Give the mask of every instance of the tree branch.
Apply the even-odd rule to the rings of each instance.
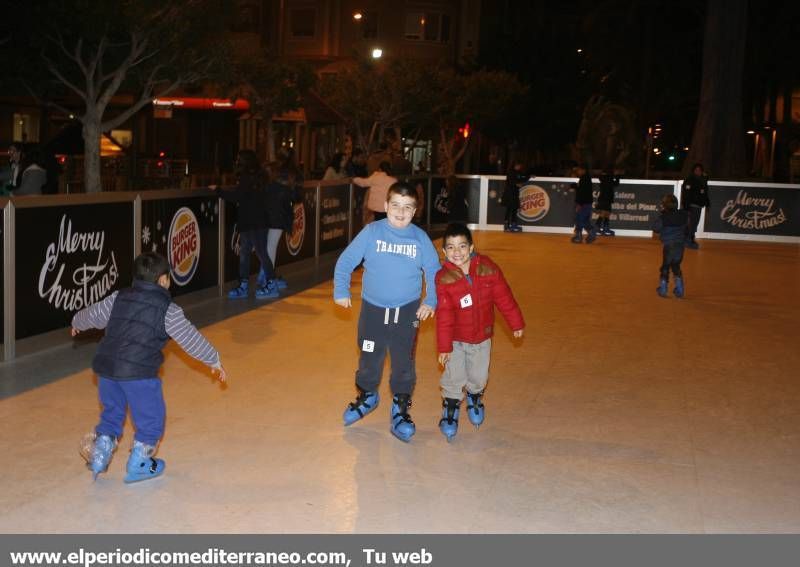
[[[54,62],[48,58],[43,49],[41,56],[47,65],[48,70],[61,82],[75,92],[84,102],[88,104],[87,94],[81,90],[64,76],[57,68]]]
[[[131,45],[130,52],[123,62],[116,69],[110,82],[105,88],[97,103],[98,108],[102,114],[113,96],[117,92],[130,68],[132,62],[139,58],[146,48],[148,43],[147,39],[139,42],[137,33],[131,33]],[[145,87],[146,91],[151,86],[148,82]],[[153,77],[153,73],[151,73],[151,78]]]

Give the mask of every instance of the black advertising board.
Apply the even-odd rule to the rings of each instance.
[[[321,190],[320,203],[321,207],[320,216],[320,254],[343,249],[348,245],[348,220],[349,198],[350,184],[345,185],[323,186]]]
[[[142,252],[158,252],[170,261],[172,284],[170,291],[175,296],[217,286],[218,238],[219,215],[218,210],[218,200],[214,195],[203,197],[185,197],[166,199],[142,200],[142,230],[140,235]]]
[[[16,209],[16,298],[16,338],[20,339],[69,326],[73,314],[82,308],[100,301],[117,289],[130,286],[132,279],[133,243],[133,203],[128,202]]]
[[[710,233],[730,233],[751,235],[787,236],[800,237],[800,189],[763,186],[723,186],[711,184],[709,188],[709,197],[712,204],[706,210],[704,230]]]
[[[4,224],[3,220],[6,212],[6,208],[3,208],[2,215],[0,215],[0,343],[4,342],[4,332],[5,328],[4,321],[4,270],[5,264],[4,249]]]
[[[446,187],[446,178],[438,177],[432,179],[432,194],[431,225],[447,224],[450,219],[450,208],[452,204],[453,196],[448,194]],[[479,223],[480,187],[481,180],[478,178],[457,178],[455,182],[458,190],[462,192],[468,205],[468,216],[467,221],[470,223]]]
[[[578,180],[557,180],[531,179],[520,190],[520,209],[518,215],[518,221],[521,225],[553,227],[574,227],[575,207],[575,189],[571,186]],[[658,214],[662,197],[666,194],[673,194],[675,186],[643,183],[623,183],[615,189],[615,196],[610,219],[612,228],[627,230],[651,230],[653,222]],[[490,180],[489,184],[487,224],[504,224],[505,208],[501,201],[506,182],[502,180]],[[598,185],[594,184],[594,197],[597,198],[599,191]]]
[[[280,267],[293,262],[314,257],[315,251],[316,223],[316,187],[309,187],[299,189],[303,200],[294,204],[294,216],[292,234],[284,233],[279,241],[276,256],[276,270],[280,274]],[[238,280],[239,254],[239,235],[237,223],[237,206],[226,201],[225,216],[225,277],[226,281]],[[260,267],[254,253],[251,260],[251,274],[256,273]]]

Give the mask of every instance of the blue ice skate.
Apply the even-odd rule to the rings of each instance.
[[[662,297],[666,298],[668,295],[668,283],[666,279],[661,279],[660,282],[659,286],[656,291],[660,297]]]
[[[443,406],[442,417],[439,422],[439,427],[441,432],[446,437],[448,442],[452,441],[457,432],[460,400],[449,398],[445,398],[443,401]]]
[[[674,296],[677,298],[683,298],[685,292],[684,287],[684,283],[682,277],[675,277],[675,286],[673,290]]]
[[[273,280],[268,280],[264,286],[257,288],[255,295],[257,299],[272,299],[280,297],[278,287]]]
[[[262,266],[259,272],[257,279],[257,284],[258,288],[263,287],[267,284],[267,280],[265,272]],[[279,276],[275,276],[273,280],[279,290],[282,290],[288,288],[288,284],[286,280]]]
[[[581,232],[577,231],[575,231],[575,233],[572,239],[571,240],[572,243],[576,243],[577,244],[582,243],[582,236]]]
[[[477,428],[482,424],[485,418],[485,411],[483,403],[481,399],[483,394],[482,392],[477,394],[467,393],[466,399],[467,409],[467,414],[470,422]]]
[[[96,480],[99,474],[107,471],[110,461],[117,446],[117,438],[107,435],[98,435],[92,434],[84,439],[85,444],[81,453],[87,461],[87,467],[93,472],[93,480]]]
[[[394,396],[391,411],[391,433],[401,441],[408,442],[415,433],[415,425],[408,413],[408,408],[412,406],[409,394],[398,394]]]
[[[586,240],[586,244],[590,244],[595,241],[597,237],[597,232],[596,230],[593,226],[592,228],[588,230],[588,234]]]
[[[159,476],[164,473],[165,466],[165,462],[160,459],[152,458],[156,450],[156,446],[147,445],[139,441],[134,441],[130,456],[127,463],[127,473],[124,479],[124,483],[133,483],[148,480]]]
[[[239,281],[239,286],[233,289],[228,292],[228,298],[235,299],[242,299],[248,297],[249,289],[249,285],[248,280],[244,279]]]
[[[345,410],[343,417],[344,425],[348,426],[361,419],[376,408],[379,402],[379,396],[377,392],[368,392],[359,389],[359,394],[355,401],[349,404]]]

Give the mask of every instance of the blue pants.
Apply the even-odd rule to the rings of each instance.
[[[591,223],[592,203],[576,205],[575,228],[576,233],[580,234],[583,229],[591,233],[592,227]]]
[[[239,276],[241,280],[249,279],[250,273],[250,265],[251,253],[254,249],[268,280],[274,279],[274,267],[268,253],[268,228],[243,231],[240,233],[239,244],[240,248],[239,253]]]
[[[668,280],[670,269],[675,277],[682,277],[681,264],[684,252],[684,242],[674,242],[663,245],[662,256],[662,264],[660,270],[660,277],[664,280]]]
[[[148,445],[156,446],[164,433],[165,421],[165,404],[163,396],[161,380],[157,378],[118,381],[98,376],[98,394],[102,409],[100,420],[95,430],[97,435],[107,435],[119,438],[122,434],[127,408],[130,407],[131,416],[135,429],[134,439]]]

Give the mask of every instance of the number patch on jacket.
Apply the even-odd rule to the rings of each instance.
[[[461,308],[466,308],[472,306],[473,302],[472,299],[471,294],[466,295],[460,299],[460,302]]]

